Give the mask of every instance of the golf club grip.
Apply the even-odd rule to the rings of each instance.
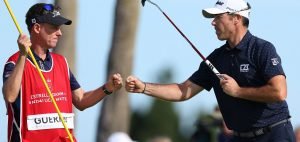
[[[209,60],[205,60],[206,65],[211,69],[211,71],[215,72],[214,73],[218,78],[223,80],[224,78],[223,77],[219,72]]]

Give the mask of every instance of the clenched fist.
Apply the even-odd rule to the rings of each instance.
[[[122,87],[123,83],[123,81],[121,75],[118,73],[111,75],[109,78],[108,82],[106,84],[106,88],[111,92],[113,92],[120,89]]]
[[[240,88],[240,87],[236,81],[231,77],[225,74],[222,74],[223,79],[220,80],[220,84],[224,92],[229,95],[233,97],[238,97],[238,92]]]
[[[126,83],[125,87],[128,92],[137,93],[144,93],[144,92],[146,88],[146,84],[140,80],[136,77],[132,76],[129,76],[128,78],[127,76]]]
[[[19,49],[21,55],[27,55],[27,53],[32,44],[29,38],[24,34],[20,34],[18,39],[17,41]]]

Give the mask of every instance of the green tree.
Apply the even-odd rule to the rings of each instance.
[[[169,102],[157,99],[154,99],[152,105],[150,109],[147,113],[134,112],[132,116],[131,126],[131,130],[130,133],[133,139],[137,140],[142,142],[154,137],[159,136],[165,136],[171,138],[173,142],[181,142],[186,141],[183,137],[179,130],[179,123],[180,125],[179,117],[177,113],[174,108],[174,104],[173,102]],[[171,82],[173,75],[171,68],[166,68],[159,73],[158,79],[160,83],[164,83]]]
[[[222,127],[222,121],[221,114],[213,113],[212,113],[203,112],[199,115],[198,120],[196,123],[196,127],[197,127],[194,133],[191,137],[191,142],[216,142],[218,141],[217,139],[218,133],[220,130],[221,125]]]

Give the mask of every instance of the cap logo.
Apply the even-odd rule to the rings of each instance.
[[[221,7],[224,3],[225,2],[218,1],[217,0],[216,5],[221,5]]]
[[[55,17],[60,15],[60,12],[55,10],[55,11],[52,12],[54,18]]]
[[[34,17],[31,21],[32,23],[36,23],[36,19]]]
[[[233,9],[229,7],[227,7],[225,8],[232,12],[237,12],[238,10]]]

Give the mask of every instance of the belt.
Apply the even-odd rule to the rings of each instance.
[[[238,132],[234,131],[233,134],[235,136],[247,138],[250,138],[262,135],[270,131],[271,131],[272,128],[279,125],[290,121],[290,118],[286,119],[285,119],[277,122],[268,126],[252,131],[244,132]]]

